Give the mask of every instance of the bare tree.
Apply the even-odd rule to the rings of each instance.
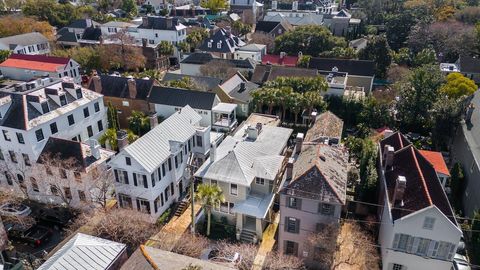
[[[91,201],[97,204],[105,211],[107,208],[107,204],[108,200],[112,197],[113,191],[113,177],[112,170],[107,168],[105,164],[100,165],[96,169],[91,172],[91,182],[89,190],[90,190]]]
[[[145,220],[143,214],[137,211],[118,208],[116,208],[103,213],[101,219],[93,228],[93,234],[96,236],[108,239],[114,241],[126,244],[131,248],[134,249],[148,240],[150,236],[157,232],[157,228],[155,225],[150,223]]]
[[[218,78],[223,79],[229,78],[230,77],[234,75],[237,71],[237,70],[234,65],[226,61],[218,60],[213,60],[208,63],[203,65],[200,67],[200,71],[201,75],[205,76]]]
[[[320,232],[311,234],[308,239],[307,243],[314,251],[314,259],[319,262],[322,269],[343,270],[357,269],[364,270],[375,270],[379,269],[379,256],[371,235],[356,224],[352,222],[345,222],[339,226],[335,224],[325,226]]]
[[[125,30],[122,30],[108,37],[119,44],[109,44],[108,46],[104,45],[101,46],[99,51],[100,55],[100,60],[102,68],[106,69],[117,68],[122,68],[125,70],[134,70],[138,72],[141,68],[144,68],[146,61],[146,59],[142,52],[142,48],[135,45],[135,39]]]
[[[7,184],[14,185],[18,186],[23,195],[23,197],[28,199],[29,195],[25,181],[26,181],[27,177],[32,171],[32,165],[28,158],[28,155],[24,156],[24,160],[19,160],[16,154],[15,158],[8,161],[4,158],[0,163],[0,169],[4,172],[7,179]]]
[[[292,269],[305,269],[305,267],[302,259],[298,257],[284,254],[280,252],[269,252],[267,256],[266,257],[263,267],[264,270],[271,270]]]
[[[274,49],[274,43],[275,39],[271,36],[266,34],[257,32],[258,33],[254,33],[251,35],[251,39],[249,43],[263,44],[267,46],[267,50],[268,52],[272,52]]]

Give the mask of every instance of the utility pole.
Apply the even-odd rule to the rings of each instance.
[[[191,233],[195,235],[195,217],[194,202],[195,204],[194,197],[194,185],[193,168],[194,170],[193,161],[193,153],[191,153],[188,161],[187,168],[187,172],[190,179],[190,193],[191,213]]]

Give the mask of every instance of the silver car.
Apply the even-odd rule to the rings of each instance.
[[[470,265],[466,256],[462,255],[457,253],[456,255],[455,253],[453,264],[453,268],[451,269],[458,270],[471,270],[471,269]]]
[[[23,204],[19,203],[10,202],[4,204],[0,206],[0,215],[2,216],[6,216],[25,217],[29,216],[32,211],[29,207]]]

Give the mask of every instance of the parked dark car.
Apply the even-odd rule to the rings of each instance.
[[[51,208],[43,208],[35,209],[33,214],[36,220],[43,223],[51,224],[55,225],[59,225],[63,227],[67,225],[74,217],[74,215],[68,209],[61,207],[53,207]]]
[[[19,241],[25,243],[34,247],[38,247],[47,242],[52,234],[52,230],[46,227],[38,225],[27,226],[20,224],[5,224],[5,229],[9,238],[10,239]]]

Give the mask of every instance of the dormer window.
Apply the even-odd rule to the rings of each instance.
[[[45,114],[49,112],[50,111],[49,108],[48,102],[44,101],[46,102],[42,102],[41,105],[42,110],[43,114]]]
[[[83,97],[81,88],[77,88],[76,91],[76,95],[77,99],[79,99]]]
[[[212,43],[210,42],[208,42],[208,48],[212,48]]]
[[[66,96],[65,94],[59,96],[61,106],[63,106],[67,105],[67,101]]]
[[[217,48],[220,49],[222,47],[221,42],[218,42],[217,44]]]

